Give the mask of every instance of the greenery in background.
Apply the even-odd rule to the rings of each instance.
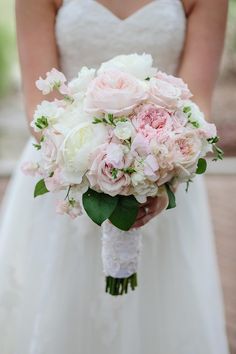
[[[0,84],[0,98],[7,92],[10,87],[12,78],[12,69],[13,65],[16,61],[16,51],[15,38],[14,15],[14,0],[0,0],[0,79],[1,77]]]

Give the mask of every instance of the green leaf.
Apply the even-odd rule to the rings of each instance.
[[[196,174],[202,174],[206,171],[207,165],[207,163],[205,159],[201,158],[198,161],[196,172]]]
[[[135,198],[134,196],[119,196],[119,199],[116,207],[109,219],[112,223],[114,225],[118,228],[124,231],[128,231],[135,222],[139,209],[140,204],[138,202]]]
[[[171,189],[169,185],[170,184],[165,184],[166,189],[169,200],[169,203],[166,209],[171,209],[176,207],[176,200],[175,195]]]
[[[189,106],[185,106],[183,109],[184,114],[185,113],[187,113],[191,112],[191,107]]]
[[[49,192],[47,188],[46,187],[44,180],[45,179],[41,179],[36,185],[35,187],[34,194],[34,198],[41,195],[45,194]]]
[[[108,219],[115,209],[117,205],[118,201],[118,196],[114,197],[112,197],[108,195],[103,193],[99,193],[91,189],[89,189],[85,194],[84,192],[82,199],[84,208],[89,217],[97,224],[100,225],[107,219]]]

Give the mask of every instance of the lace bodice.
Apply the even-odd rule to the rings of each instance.
[[[183,47],[185,36],[186,19],[182,1],[178,0],[154,0],[146,5],[124,20],[120,19],[104,6],[94,0],[64,0],[63,4],[59,10],[56,22],[56,37],[59,49],[62,71],[70,78],[75,75],[80,68],[85,65],[89,67],[98,67],[101,63],[119,54],[142,53],[144,52],[152,54],[155,66],[170,73],[175,73]]]

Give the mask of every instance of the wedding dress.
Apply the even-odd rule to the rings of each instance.
[[[56,216],[54,205],[58,196],[54,194],[33,199],[34,180],[21,174],[20,166],[23,161],[32,160],[36,154],[30,138],[6,194],[2,210],[2,223],[0,231],[0,354],[198,354],[228,354],[221,292],[218,276],[212,232],[204,184],[202,178],[196,178],[187,194],[181,185],[176,194],[177,208],[164,212],[143,227],[143,247],[138,276],[139,284],[135,291],[121,297],[112,297],[104,292],[105,285],[101,261],[101,230],[85,215],[73,221],[66,216]],[[151,53],[154,59],[154,65],[172,74],[176,71],[185,39],[186,20],[182,2],[178,0],[154,0],[123,21],[98,2],[91,0],[68,0],[63,2],[57,16],[55,27],[62,69],[70,79],[84,65],[94,67],[116,55],[132,53]]]

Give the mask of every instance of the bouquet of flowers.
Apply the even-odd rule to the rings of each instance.
[[[85,212],[97,224],[102,226],[102,255],[104,272],[106,276],[106,291],[113,295],[127,293],[129,286],[133,289],[137,286],[137,269],[141,246],[141,230],[132,228],[137,216],[140,205],[150,197],[160,196],[167,193],[169,202],[166,209],[176,207],[173,185],[185,182],[188,186],[195,176],[205,172],[207,164],[204,158],[208,152],[215,152],[215,159],[222,159],[223,152],[216,144],[218,140],[215,125],[207,122],[199,108],[191,99],[191,92],[183,80],[160,71],[152,66],[152,57],[147,54],[131,54],[118,56],[102,64],[98,70],[82,67],[77,76],[68,82],[64,74],[54,69],[47,73],[45,79],[40,78],[36,83],[37,88],[45,95],[57,89],[62,97],[53,101],[43,101],[36,109],[32,123],[34,130],[41,133],[41,140],[33,146],[39,151],[39,160],[27,162],[21,167],[26,174],[39,175],[41,180],[35,185],[34,197],[50,192],[65,191],[64,199],[57,201],[56,210],[59,214],[67,214],[73,219]]]

